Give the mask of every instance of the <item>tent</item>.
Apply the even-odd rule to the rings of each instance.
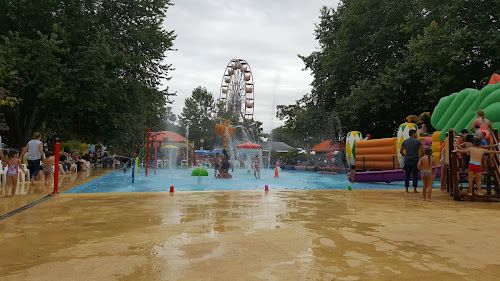
[[[345,151],[345,144],[342,142],[337,142],[333,144],[332,144],[330,139],[319,144],[312,148],[312,151],[318,152],[322,152],[341,151]]]

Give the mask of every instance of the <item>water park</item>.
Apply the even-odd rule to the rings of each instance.
[[[0,281],[7,280],[348,280],[498,280],[500,273],[500,247],[495,235],[500,232],[500,67],[495,54],[500,38],[490,26],[499,12],[488,5],[459,0],[451,4],[387,1],[374,4],[368,0],[336,1],[337,9],[320,3],[264,3],[240,3],[173,1],[91,2],[5,3],[0,12],[5,21],[0,31]],[[316,46],[301,45],[313,27]],[[320,16],[312,27],[310,16],[319,12]],[[245,58],[234,58],[232,54],[245,54]]]

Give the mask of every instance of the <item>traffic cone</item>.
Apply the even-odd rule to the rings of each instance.
[[[279,167],[275,166],[275,173],[274,178],[279,178],[278,172],[278,168]]]

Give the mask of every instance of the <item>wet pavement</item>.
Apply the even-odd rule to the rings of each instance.
[[[356,190],[352,191],[331,190],[275,191],[257,191],[123,193],[105,194],[61,194],[13,216],[0,221],[0,280],[392,280],[497,280],[500,275],[500,245],[496,236],[500,233],[500,203],[456,202],[438,190],[434,191],[435,202],[422,202],[420,194],[409,194],[399,191]]]

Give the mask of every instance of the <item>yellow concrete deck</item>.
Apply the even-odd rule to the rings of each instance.
[[[25,182],[19,182],[16,191],[16,196],[7,198],[4,198],[5,195],[11,195],[12,192],[10,188],[7,190],[6,186],[0,184],[0,215],[5,214],[27,205],[53,193],[53,180],[49,181],[35,181],[32,185],[29,181]],[[91,172],[82,172],[63,175],[59,175],[59,191],[62,192],[81,184],[113,171],[112,169],[92,169]]]
[[[435,190],[435,203],[421,202],[421,194],[406,194],[400,191],[379,191],[367,190],[345,191],[333,190],[311,191],[271,191],[267,194],[261,191],[190,192],[164,193],[82,194],[61,194],[0,222],[0,280],[288,280],[497,280],[500,275],[500,244],[497,237],[500,232],[500,203],[454,202],[445,194]]]

